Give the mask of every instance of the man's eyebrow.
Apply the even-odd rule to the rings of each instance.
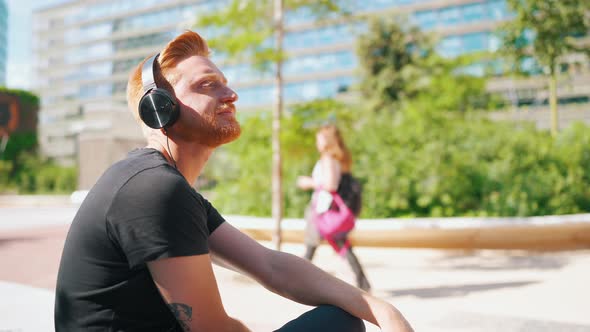
[[[221,75],[215,72],[206,72],[196,78],[192,83],[191,81],[191,85],[196,84],[206,79],[217,79],[221,80],[224,84],[227,84],[228,82],[225,76],[222,73]]]

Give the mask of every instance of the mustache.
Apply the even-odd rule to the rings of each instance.
[[[219,105],[217,109],[218,112],[225,112],[230,111],[235,112],[235,105],[232,103],[223,103]]]

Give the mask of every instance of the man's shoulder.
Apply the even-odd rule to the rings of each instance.
[[[169,164],[159,151],[152,149],[136,149],[128,153],[127,157],[115,163],[105,172],[104,176],[117,178],[121,183],[125,183],[129,181],[144,181],[150,183],[182,183],[183,178],[181,174]]]
[[[111,167],[111,169],[118,170],[124,169],[131,173],[136,173],[142,171],[146,169],[150,169],[155,168],[160,166],[169,165],[163,155],[158,151],[154,149],[148,148],[138,148],[140,149],[135,149],[129,152],[125,158],[115,163]]]
[[[149,200],[154,198],[172,194],[176,192],[181,193],[190,193],[190,187],[182,175],[175,168],[168,164],[164,157],[157,150],[149,149],[138,149],[130,152],[127,157],[115,163],[104,172],[90,192],[105,194],[112,199],[118,197],[132,200],[143,199]]]
[[[121,179],[121,183],[112,197],[112,202],[107,212],[108,219],[115,223],[143,216],[167,216],[182,211],[189,211],[194,215],[204,215],[203,204],[183,176],[175,169],[168,165],[154,165],[136,170],[129,176]]]
[[[119,195],[133,195],[139,197],[143,197],[148,200],[153,198],[170,199],[178,199],[182,197],[197,199],[194,191],[183,176],[173,168],[166,165],[154,165],[153,167],[149,167],[139,170],[127,178],[121,186]]]

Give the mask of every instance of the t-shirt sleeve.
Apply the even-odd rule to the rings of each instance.
[[[225,220],[220,214],[215,207],[213,207],[211,203],[207,200],[205,198],[201,198],[207,214],[207,227],[209,231],[209,234],[212,234]]]
[[[130,268],[134,268],[147,262],[164,258],[205,254],[209,252],[208,243],[209,232],[208,227],[209,220],[207,206],[197,199],[184,179],[176,174],[164,173],[149,174],[148,170],[145,174],[137,175],[120,189],[107,214],[107,230],[112,240],[116,242],[128,260]]]

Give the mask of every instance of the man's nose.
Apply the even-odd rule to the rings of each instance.
[[[238,96],[236,92],[232,89],[228,87],[225,92],[223,98],[222,102],[229,102],[233,103],[237,101],[238,100]]]

